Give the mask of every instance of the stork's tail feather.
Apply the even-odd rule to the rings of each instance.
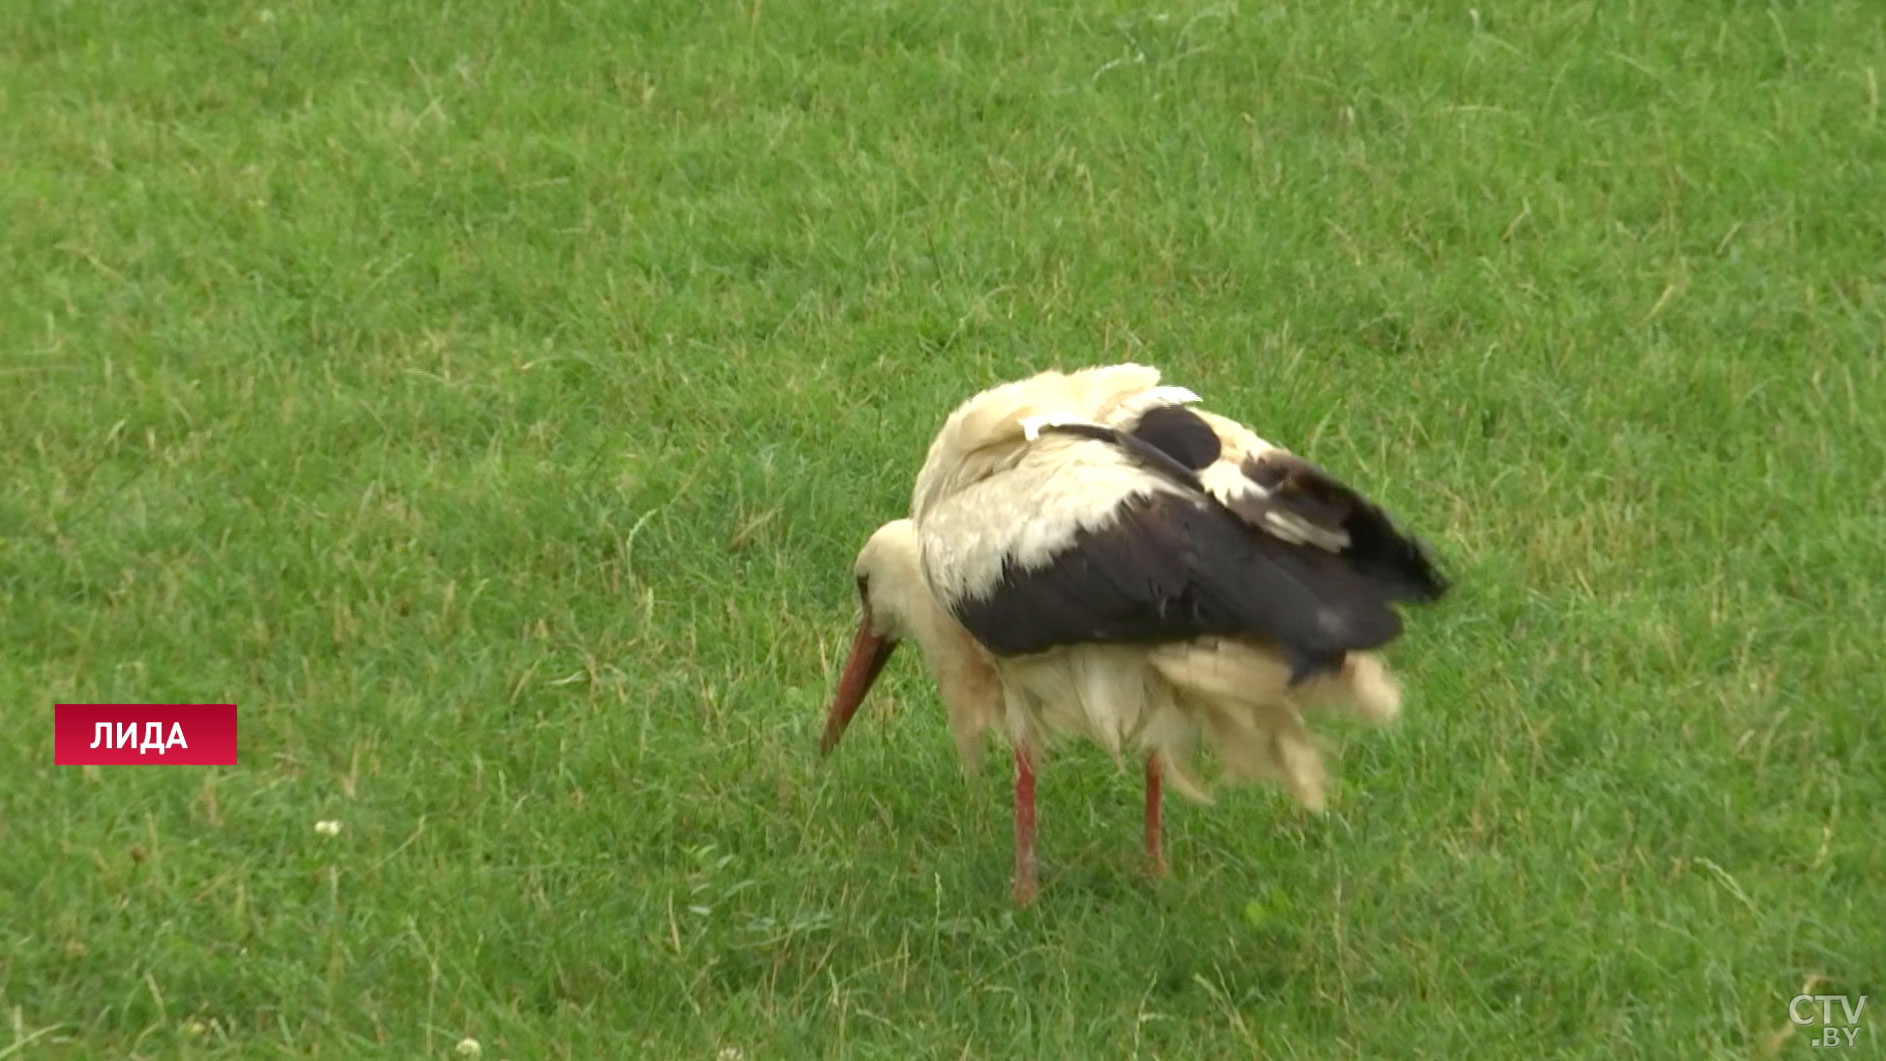
[[[1367,723],[1385,725],[1398,720],[1402,710],[1402,687],[1379,657],[1370,653],[1349,653],[1337,673],[1318,674],[1303,683],[1296,692],[1299,698],[1308,708],[1329,709]]]
[[[1200,703],[1210,707],[1205,724],[1215,753],[1224,765],[1226,778],[1231,784],[1254,779],[1280,784],[1307,809],[1318,812],[1326,810],[1328,773],[1324,765],[1322,743],[1310,732],[1294,709],[1284,705],[1261,705],[1216,698],[1201,698]]]
[[[1205,803],[1210,800],[1195,765],[1202,742],[1221,765],[1225,783],[1255,780],[1278,784],[1310,811],[1326,809],[1330,774],[1324,762],[1329,746],[1307,726],[1304,710],[1335,711],[1378,726],[1393,722],[1401,712],[1401,688],[1378,655],[1351,652],[1339,666],[1293,686],[1289,662],[1273,647],[1247,641],[1223,640],[1168,646],[1155,651],[1149,659],[1171,688],[1170,704],[1142,736],[1142,744],[1169,763],[1170,776],[1183,778],[1197,791],[1186,795]]]

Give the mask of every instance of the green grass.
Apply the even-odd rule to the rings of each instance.
[[[0,14],[0,817],[0,1058],[445,1057],[468,1035],[492,1058],[1141,1058],[1886,1056],[1886,776],[1880,647],[1886,636],[1886,21],[1867,0],[1623,3],[930,3],[118,3],[42,0]],[[982,386],[1046,367],[1139,359],[1378,495],[1437,542],[1461,588],[1391,653],[1410,690],[1406,723],[1385,734],[1345,729],[1334,813],[1311,820],[1268,789],[1170,809],[1171,880],[1138,872],[1138,781],[1089,748],[1056,758],[1042,778],[1043,899],[1012,908],[1006,761],[964,777],[922,669],[903,659],[828,763],[814,749],[855,609],[848,564],[870,529],[901,512],[920,455],[946,409]],[[92,700],[235,700],[243,710],[239,768],[53,768],[51,705]],[[1787,1001],[1815,976],[1821,991],[1872,994],[1859,1050],[1817,1051],[1787,1029]]]

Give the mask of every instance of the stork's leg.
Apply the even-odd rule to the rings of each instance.
[[[1161,877],[1170,871],[1163,852],[1162,833],[1162,779],[1160,762],[1155,752],[1147,756],[1145,768],[1145,843],[1152,874]]]
[[[1015,752],[1016,769],[1014,803],[1015,837],[1014,899],[1020,905],[1029,905],[1038,894],[1038,868],[1035,845],[1036,835],[1035,780],[1031,753],[1027,745],[1017,744]]]

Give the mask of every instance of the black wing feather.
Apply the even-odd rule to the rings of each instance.
[[[1080,533],[1045,565],[1030,569],[1006,560],[1000,581],[985,596],[960,600],[950,610],[994,654],[1013,657],[1079,643],[1159,643],[1211,636],[1270,638],[1281,645],[1293,666],[1293,681],[1339,665],[1346,652],[1376,649],[1400,635],[1403,626],[1395,602],[1437,600],[1448,587],[1422,542],[1401,532],[1378,506],[1311,463],[1282,452],[1247,461],[1243,471],[1271,496],[1252,493],[1228,505],[1206,492],[1196,472],[1220,458],[1223,445],[1207,422],[1180,406],[1149,411],[1130,431],[1075,423],[1045,429],[1113,444],[1184,489],[1183,495],[1161,494],[1126,502],[1110,527]],[[1263,510],[1272,507],[1349,536],[1340,552],[1289,541],[1264,531]]]
[[[1123,437],[1140,440],[1161,451],[1185,467],[1200,472],[1218,460],[1222,452],[1222,442],[1210,424],[1191,410],[1179,405],[1162,405],[1145,412]]]
[[[1281,509],[1318,526],[1342,531],[1349,541],[1339,554],[1359,572],[1380,581],[1395,600],[1426,603],[1440,599],[1449,590],[1448,580],[1439,570],[1427,545],[1415,536],[1402,531],[1381,507],[1311,462],[1291,454],[1279,452],[1247,458],[1243,468],[1246,477],[1272,493],[1266,498],[1251,493],[1229,503],[1233,511],[1261,527],[1265,509]]]
[[[986,595],[957,601],[951,609],[956,619],[996,656],[1019,656],[1080,643],[1157,643],[1211,636],[1265,636],[1282,644],[1299,676],[1339,664],[1345,652],[1378,648],[1401,633],[1401,620],[1373,581],[1345,567],[1336,556],[1253,533],[1238,517],[1202,496],[1157,495],[1128,502],[1110,527],[1078,534],[1066,549],[1036,569],[1005,562],[1002,578]]]
[[[1430,548],[1419,537],[1403,532],[1381,507],[1344,482],[1308,460],[1281,450],[1246,458],[1240,471],[1270,496],[1252,491],[1224,503],[1260,531],[1266,529],[1266,512],[1280,512],[1319,527],[1340,532],[1348,538],[1348,545],[1339,552],[1351,566],[1386,585],[1393,600],[1420,603],[1436,602],[1448,592],[1449,583],[1436,564]],[[1198,473],[1220,458],[1223,445],[1208,422],[1186,407],[1168,404],[1148,411],[1127,431],[1114,432],[1114,441],[1150,467],[1203,492],[1197,478],[1175,474],[1174,463]],[[1158,451],[1159,457],[1148,456],[1148,448]]]

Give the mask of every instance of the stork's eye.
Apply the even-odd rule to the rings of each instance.
[[[856,578],[856,585],[858,594],[861,602],[868,601],[869,575],[858,575]]]

